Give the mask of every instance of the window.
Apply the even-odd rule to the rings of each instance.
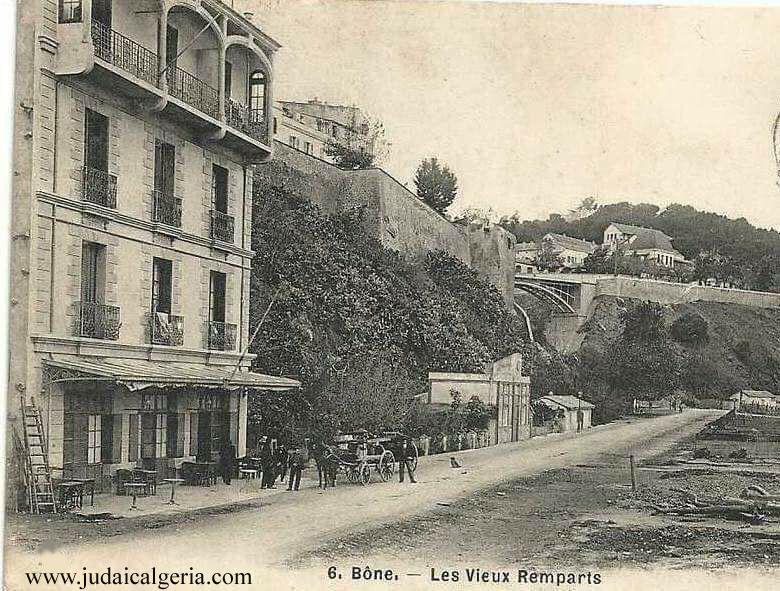
[[[82,0],[59,0],[59,23],[65,24],[68,23],[78,23],[82,21]]]
[[[102,439],[101,432],[101,415],[88,415],[88,446],[87,463],[92,464],[101,462],[101,443]]]
[[[290,146],[296,149],[300,148],[299,147],[299,138],[293,135],[292,134],[289,138]]]
[[[225,65],[225,99],[230,101],[232,94],[232,64],[226,60]]]
[[[178,30],[174,27],[170,25],[167,25],[166,32],[166,42],[167,62],[166,76],[169,89],[173,91],[176,89],[176,72],[178,61]]]
[[[225,305],[226,283],[226,274],[215,271],[211,271],[210,276],[209,318],[213,322],[225,322]]]
[[[109,136],[109,122],[107,117],[90,109],[86,109],[85,122],[85,127],[84,162],[85,166],[91,169],[106,172],[108,171]]]
[[[86,241],[82,243],[82,265],[81,288],[81,298],[83,302],[98,303],[102,303],[104,296],[105,274],[105,246]]]
[[[251,74],[249,81],[249,104],[251,116],[253,122],[258,122],[264,120],[265,102],[265,97],[266,79],[263,73],[258,71]]]
[[[175,146],[158,139],[155,143],[155,149],[154,190],[166,196],[172,197],[174,193],[175,169]]]
[[[305,143],[304,141],[304,151],[308,154],[313,154],[312,145],[310,142],[306,141]]]
[[[214,164],[212,167],[212,209],[227,214],[228,210],[228,170],[221,166]]]
[[[141,459],[150,459],[166,457],[167,445],[167,423],[168,397],[166,393],[158,392],[141,394]]]
[[[273,119],[273,133],[276,134],[277,134],[278,130],[278,124],[277,119],[275,116]]]
[[[170,314],[171,310],[172,274],[172,261],[156,257],[153,259],[152,280],[152,293],[151,312]]]

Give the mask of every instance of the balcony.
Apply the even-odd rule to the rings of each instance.
[[[234,351],[236,346],[237,325],[223,322],[211,321],[208,324],[208,348],[212,350],[229,351]]]
[[[215,119],[219,119],[219,91],[191,74],[177,67],[170,67],[166,73],[169,93],[175,97]]]
[[[177,346],[182,346],[184,342],[184,317],[157,312],[151,314],[150,321],[150,327],[151,343],[156,345]]]
[[[82,200],[109,208],[116,209],[117,183],[117,177],[108,173],[108,172],[84,166],[82,169]]]
[[[252,109],[233,100],[229,100],[226,109],[226,118],[228,125],[240,131],[258,141],[265,143],[267,142],[267,127],[264,120],[262,110],[258,109]]]
[[[216,210],[211,210],[211,238],[217,240],[224,242],[229,243],[234,243],[234,217],[227,214]]]
[[[110,340],[118,340],[121,325],[120,318],[120,307],[112,306],[94,302],[76,302],[78,316],[76,330],[76,336]]]
[[[122,70],[144,81],[153,86],[158,86],[159,59],[157,54],[116,31],[97,21],[92,21],[92,38],[97,58]]]
[[[153,221],[177,228],[181,228],[182,212],[182,200],[155,189],[153,192]]]

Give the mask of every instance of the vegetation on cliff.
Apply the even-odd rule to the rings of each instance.
[[[506,310],[499,291],[462,262],[440,251],[416,261],[406,260],[365,233],[359,209],[326,216],[308,200],[277,190],[256,195],[254,202],[252,247],[256,254],[252,266],[250,309],[252,328],[265,318],[251,350],[256,371],[295,377],[304,384],[300,393],[269,394],[250,408],[250,429],[273,433],[301,429],[329,432],[339,429],[413,428],[421,416],[414,397],[425,391],[428,371],[482,371],[485,364],[514,352],[528,349],[524,324]]]

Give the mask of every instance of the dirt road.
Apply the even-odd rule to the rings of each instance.
[[[639,458],[657,452],[694,433],[718,416],[719,412],[690,410],[681,414],[642,420],[624,421],[595,428],[581,435],[550,436],[514,444],[452,454],[461,462],[463,468],[451,469],[450,454],[421,458],[417,484],[376,483],[366,487],[345,484],[324,493],[312,487],[296,493],[271,496],[259,509],[210,516],[162,529],[136,531],[129,535],[92,541],[34,555],[10,549],[7,556],[12,571],[19,573],[29,570],[79,571],[84,564],[93,569],[111,566],[119,571],[127,565],[135,570],[150,569],[182,571],[192,566],[198,569],[268,572],[268,567],[282,567],[296,557],[324,546],[332,539],[375,528],[381,524],[410,519],[502,482],[552,469],[597,461],[606,454],[614,458],[627,458],[631,452]],[[7,580],[14,589],[15,577]]]

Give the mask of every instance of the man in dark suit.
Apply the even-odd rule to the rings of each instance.
[[[403,484],[405,475],[405,470],[408,471],[409,480],[412,484],[417,482],[414,477],[414,469],[412,466],[411,461],[414,457],[413,448],[407,438],[403,438],[399,451],[399,481]]]
[[[288,491],[299,490],[300,481],[302,469],[308,464],[308,449],[304,446],[297,449],[291,450],[289,453],[289,470]]]

